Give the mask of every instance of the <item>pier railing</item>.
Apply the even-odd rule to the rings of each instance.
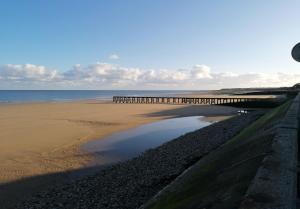
[[[123,96],[113,96],[113,102],[116,103],[125,103],[146,104],[209,104],[207,105],[216,104],[227,104],[232,103],[230,104],[245,102],[253,102],[270,100],[270,98],[253,98],[231,97],[226,97],[222,98],[218,97],[203,98],[183,97],[145,97]]]

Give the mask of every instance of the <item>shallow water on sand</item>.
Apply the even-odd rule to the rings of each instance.
[[[100,165],[105,165],[129,159],[138,155],[147,149],[156,147],[164,143],[180,136],[186,133],[202,128],[211,124],[211,123],[203,120],[204,116],[194,116],[190,117],[185,117],[168,119],[139,126],[139,127],[116,133],[106,138],[97,140],[91,141],[87,143],[82,146],[82,150],[86,153],[93,154],[95,157],[93,161],[91,162],[91,166]]]

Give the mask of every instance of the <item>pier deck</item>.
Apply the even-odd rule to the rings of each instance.
[[[125,103],[146,104],[196,104],[204,104],[208,105],[219,104],[223,104],[247,102],[267,101],[268,99],[268,101],[272,98],[252,98],[254,97],[249,98],[233,97],[223,97],[225,98],[217,97],[208,97],[210,98],[205,97],[201,98],[187,97],[144,97],[124,96],[113,96],[113,102],[116,103]]]

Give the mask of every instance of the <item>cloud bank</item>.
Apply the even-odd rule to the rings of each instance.
[[[288,74],[279,72],[274,74],[256,73],[250,73],[238,74],[230,72],[213,72],[210,67],[203,65],[195,65],[189,69],[179,69],[175,70],[161,69],[150,69],[130,68],[108,63],[97,63],[86,66],[76,65],[66,72],[60,72],[54,69],[50,69],[43,66],[30,64],[18,65],[7,64],[0,67],[0,88],[3,89],[214,89],[240,87],[268,87],[291,86],[300,81],[300,74]]]

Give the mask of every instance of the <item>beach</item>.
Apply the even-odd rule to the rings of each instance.
[[[80,145],[90,140],[102,138],[116,132],[121,131],[144,124],[168,118],[199,115],[208,116],[204,118],[209,121],[219,121],[236,114],[237,110],[236,108],[221,106],[207,106],[203,105],[199,106],[177,105],[151,104],[114,104],[110,102],[104,102],[92,100],[88,101],[58,102],[53,102],[2,104],[0,106],[0,162],[0,184],[5,184],[18,181],[25,178],[47,174],[63,172],[81,168],[88,164],[92,157],[80,151]],[[17,184],[13,187],[0,187],[0,196],[3,201],[8,201],[24,194],[33,193],[48,185],[53,183],[53,179],[41,178],[28,185]],[[57,181],[61,181],[58,177]]]
[[[20,203],[12,209],[73,209],[94,208],[109,209],[113,208],[128,209],[138,208],[160,191],[175,179],[180,178],[180,174],[188,170],[198,161],[205,157],[207,154],[216,150],[258,118],[262,115],[264,111],[256,111],[251,113],[241,115],[224,120],[183,135],[176,138],[155,148],[148,150],[129,160],[118,163],[99,171],[93,175],[83,177],[65,184],[59,184],[49,187],[46,191],[40,192]],[[214,162],[209,167],[204,169],[214,168]],[[47,175],[41,177],[44,178],[49,176]],[[215,182],[210,180],[207,182]],[[223,172],[219,170],[216,172]]]

